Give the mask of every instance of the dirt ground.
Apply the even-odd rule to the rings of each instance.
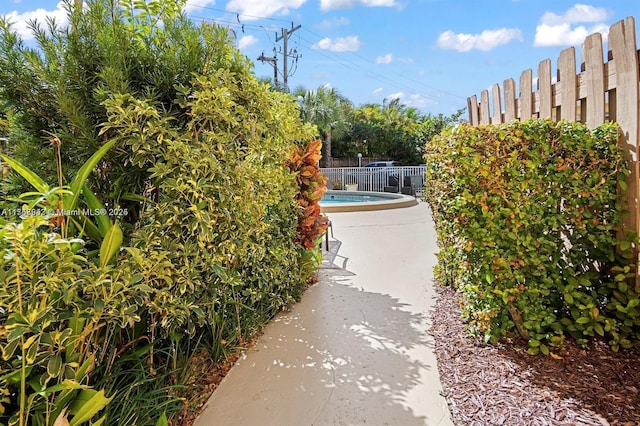
[[[438,297],[430,332],[435,338],[439,372],[454,423],[461,426],[482,425],[640,425],[640,351],[612,352],[604,342],[595,342],[585,351],[568,340],[563,350],[548,356],[529,356],[523,344],[515,345],[505,342],[496,346],[488,345],[468,335],[460,318],[459,297],[452,289],[438,286]]]

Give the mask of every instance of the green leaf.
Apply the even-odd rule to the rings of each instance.
[[[539,354],[540,350],[540,348],[538,347],[530,347],[529,349],[528,347],[527,353],[530,355],[535,355]]]
[[[82,190],[84,197],[85,201],[90,209],[95,212],[99,212],[106,211],[104,204],[100,201],[87,185],[83,185]],[[107,214],[98,214],[94,216],[98,226],[101,236],[104,237],[110,229],[112,224]]]
[[[15,352],[15,351],[20,343],[20,339],[14,339],[6,344],[6,345],[2,347],[2,356],[5,361],[7,361],[12,358]]]
[[[77,397],[70,406],[69,411],[73,416],[72,420],[70,421],[69,426],[81,425],[82,423],[90,421],[91,418],[101,410],[106,407],[113,397],[107,399],[104,395],[104,390],[98,391],[91,389],[85,389],[80,392]]]
[[[638,306],[640,303],[640,299],[632,299],[628,301],[627,308],[632,308]]]
[[[549,350],[547,346],[545,345],[540,345],[540,347],[539,348],[541,353],[545,355],[549,355]]]
[[[82,214],[78,216],[70,216],[71,220],[78,229],[85,234],[90,238],[97,242],[99,242],[103,240],[101,233],[97,226],[88,218]]]
[[[604,336],[604,330],[601,324],[599,323],[595,323],[593,327],[597,334],[601,335],[599,336]]]
[[[485,276],[486,281],[490,284],[492,284],[494,280],[494,276],[492,272],[490,271],[486,271]]]
[[[624,179],[623,181],[622,179],[618,181],[618,183],[620,187],[623,191],[627,189],[627,184]]]
[[[157,426],[168,426],[168,420],[166,416],[166,413],[163,412],[159,419],[157,420],[156,425]]]
[[[110,229],[105,236],[100,248],[99,258],[100,260],[100,266],[102,267],[106,266],[111,259],[117,254],[122,244],[123,240],[123,234],[120,227],[117,222]]]
[[[61,370],[62,366],[62,360],[61,355],[57,354],[50,358],[48,363],[47,364],[47,374],[51,377],[57,377],[59,374]]]
[[[41,194],[46,193],[50,190],[50,187],[35,173],[22,164],[20,162],[0,153],[0,157],[7,163],[18,173],[26,180]]]
[[[45,396],[50,395],[54,393],[66,390],[71,390],[86,389],[87,387],[86,385],[82,385],[76,381],[70,379],[66,379],[62,382],[39,391],[39,393]]]
[[[567,303],[572,304],[574,303],[574,299],[571,293],[564,293],[564,298]]]
[[[106,143],[89,158],[78,171],[71,183],[70,188],[73,195],[64,198],[64,208],[71,211],[76,209],[81,190],[85,183],[91,172],[112,146],[115,142],[115,139]]]

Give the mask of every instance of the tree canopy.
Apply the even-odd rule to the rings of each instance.
[[[324,140],[325,146],[324,165],[331,167],[332,158],[355,158],[359,152],[365,157],[384,158],[398,161],[402,164],[413,165],[422,163],[425,144],[449,126],[458,122],[464,110],[459,110],[448,116],[441,113],[436,115],[422,114],[417,108],[406,106],[398,98],[382,104],[366,104],[356,107],[336,89],[322,86],[313,91],[300,87],[293,92],[298,101],[301,118],[307,122],[315,125],[319,136]]]

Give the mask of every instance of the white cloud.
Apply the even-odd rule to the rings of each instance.
[[[339,18],[335,17],[333,18],[324,20],[319,23],[315,27],[322,30],[329,30],[337,27],[346,26],[350,25],[350,20],[344,17]]]
[[[389,7],[398,6],[395,0],[321,0],[320,3],[322,11],[327,11],[337,9],[345,9],[352,8],[356,6],[375,7]]]
[[[240,19],[249,21],[259,19],[262,17],[269,17],[276,14],[281,15],[287,15],[290,13],[290,9],[298,9],[308,0],[271,0],[267,1],[263,0],[230,0],[226,7],[227,11],[235,12],[240,14]]]
[[[31,40],[34,38],[28,25],[28,21],[36,20],[43,25],[45,24],[47,17],[54,18],[56,22],[59,26],[65,27],[68,23],[67,14],[63,6],[63,2],[59,2],[57,5],[55,10],[46,10],[42,8],[39,8],[35,10],[19,13],[15,10],[3,16],[12,24],[12,29],[17,33],[25,40]]]
[[[400,92],[392,93],[386,96],[385,99],[387,101],[392,101],[397,98],[402,104],[408,107],[423,108],[429,106],[438,104],[437,99],[418,93],[406,94],[401,91]],[[383,89],[378,89],[373,93],[377,92]]]
[[[324,38],[311,47],[323,50],[328,50],[336,52],[354,52],[358,51],[361,46],[358,36],[349,36],[345,37],[339,37],[335,39],[328,38]]]
[[[552,25],[542,24],[537,26],[534,42],[534,46],[539,47],[550,47],[573,46],[582,44],[587,36],[596,32],[603,34],[603,39],[606,40],[609,28],[606,24],[598,24],[590,27],[580,26],[573,28],[568,23],[560,25]]]
[[[239,49],[243,49],[247,47],[249,47],[258,43],[259,39],[256,37],[252,35],[246,35],[242,37],[237,41],[237,46]]]
[[[393,55],[390,53],[383,56],[378,56],[375,61],[377,65],[378,64],[389,64],[393,62]]]
[[[186,13],[190,13],[194,11],[200,11],[204,8],[208,6],[213,5],[215,4],[215,0],[188,0],[186,4],[184,9]]]
[[[456,50],[461,52],[465,52],[474,49],[485,51],[491,50],[501,45],[507,44],[513,40],[518,40],[522,41],[522,34],[519,28],[502,28],[495,30],[484,30],[479,34],[455,33],[449,30],[442,33],[437,40],[437,46],[443,49]]]
[[[410,107],[422,108],[427,106],[439,103],[432,98],[419,94],[411,94],[408,100],[405,100],[405,104]]]
[[[381,88],[378,88],[374,90],[373,90],[372,94],[375,95],[376,95],[380,94],[383,90],[383,88],[379,87]]]
[[[572,8],[568,9],[563,15],[558,15],[552,12],[545,12],[541,19],[541,23],[549,25],[559,25],[567,23],[594,22],[602,22],[610,17],[610,12],[604,8],[599,8],[583,4],[575,4]]]
[[[397,58],[398,62],[403,63],[411,64],[415,62],[415,59],[410,57],[406,57],[402,58]]]
[[[588,35],[597,32],[603,33],[603,38],[606,39],[609,26],[603,22],[612,15],[606,8],[597,8],[589,5],[577,4],[561,15],[556,14],[552,12],[545,12],[541,18],[540,23],[536,28],[536,32],[534,42],[534,46],[539,47],[556,47],[563,46],[580,45]],[[574,23],[595,23],[589,26],[580,25],[573,27]]]

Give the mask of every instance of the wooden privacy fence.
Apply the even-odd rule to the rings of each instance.
[[[515,119],[544,118],[584,122],[590,129],[608,121],[616,121],[620,128],[619,143],[623,148],[631,173],[627,179],[627,201],[630,214],[625,217],[625,225],[640,235],[639,176],[638,162],[640,125],[639,74],[639,61],[634,17],[628,17],[609,28],[607,58],[605,62],[602,34],[598,33],[588,36],[583,44],[580,71],[577,71],[576,53],[573,47],[563,50],[560,54],[557,65],[556,83],[552,79],[551,59],[541,61],[538,67],[537,90],[533,92],[533,74],[531,69],[524,71],[519,78],[519,94],[516,98],[516,82],[511,78],[504,80],[503,89],[497,84],[492,86],[490,95],[488,89],[481,92],[480,103],[475,95],[468,98],[469,121],[473,125],[504,123]]]

